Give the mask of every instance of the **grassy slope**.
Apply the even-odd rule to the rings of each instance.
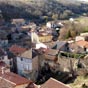
[[[73,88],[82,88],[82,84],[85,84],[83,83],[87,84],[88,82],[88,78],[84,78],[83,76],[79,76],[79,78],[78,76],[74,83],[72,83],[69,85]]]

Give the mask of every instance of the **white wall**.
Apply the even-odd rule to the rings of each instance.
[[[88,48],[87,47],[86,52],[88,52]]]
[[[21,61],[21,57],[17,57],[17,64],[18,74],[19,74],[24,71],[27,70],[31,71],[32,69],[32,59],[30,59],[22,58],[23,60],[22,59]]]
[[[81,40],[85,41],[85,37],[81,36],[77,36],[75,39],[75,41],[80,41]]]
[[[84,33],[81,33],[80,36],[88,36],[88,32]]]
[[[46,26],[47,28],[51,28],[51,26],[52,26],[50,22],[47,22]]]
[[[10,63],[10,60],[9,60],[7,55],[5,55],[3,60],[9,67]]]

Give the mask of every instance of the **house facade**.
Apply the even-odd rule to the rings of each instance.
[[[27,51],[26,51],[20,55],[19,55],[15,58],[16,60],[17,68],[17,72],[18,74],[23,76],[34,81],[36,81],[36,77],[37,79],[39,65],[38,60],[38,56],[36,56],[32,58],[32,50],[31,49]]]
[[[9,67],[10,64],[10,59],[9,61],[8,56],[6,52],[2,49],[0,49],[0,61],[1,61],[5,62]]]
[[[39,40],[42,42],[48,42],[52,41],[52,35],[46,35],[44,36],[39,36]]]

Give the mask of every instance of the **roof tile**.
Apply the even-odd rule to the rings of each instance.
[[[12,45],[9,49],[9,51],[13,53],[15,55],[17,55],[22,53],[26,51],[26,48],[24,48],[20,46],[16,45]]]
[[[71,88],[63,83],[61,83],[61,82],[56,80],[52,78],[51,78],[47,81],[42,85],[41,84],[41,88]]]

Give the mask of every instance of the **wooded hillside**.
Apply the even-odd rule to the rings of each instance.
[[[39,19],[43,20],[62,19],[66,19],[70,17],[76,17],[82,15],[86,13],[87,16],[88,12],[88,4],[85,4],[77,2],[74,0],[0,0],[0,8],[4,17],[4,18],[8,19],[6,18],[16,18],[20,17],[32,19],[36,19],[40,20]]]

